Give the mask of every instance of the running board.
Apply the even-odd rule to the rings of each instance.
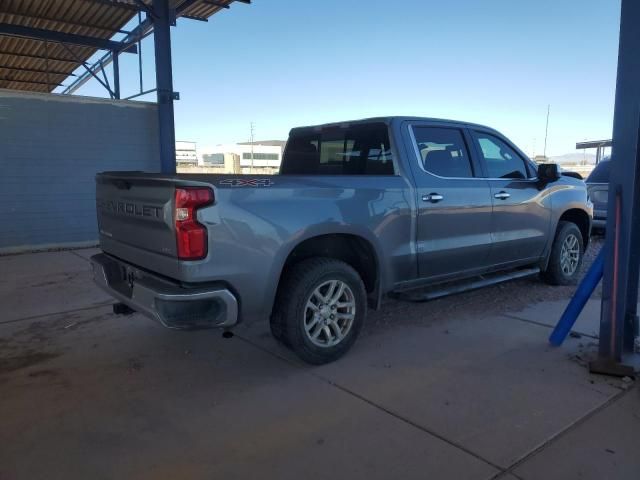
[[[451,295],[465,292],[516,279],[532,276],[540,273],[540,268],[529,268],[509,272],[483,275],[472,278],[468,280],[425,287],[419,291],[406,291],[391,294],[397,299],[414,302],[424,302]]]

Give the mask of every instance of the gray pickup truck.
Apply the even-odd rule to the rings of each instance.
[[[510,272],[540,272],[543,280],[555,285],[575,282],[589,238],[593,214],[583,181],[561,174],[556,164],[536,166],[511,142],[495,130],[475,124],[422,118],[388,117],[291,129],[279,175],[168,175],[134,172],[105,172],[97,175],[97,206],[101,253],[91,258],[95,282],[125,306],[173,328],[233,327],[240,321],[269,320],[273,335],[309,363],[325,363],[339,358],[354,344],[369,308],[379,308],[383,296],[498,274],[497,279],[513,278]]]

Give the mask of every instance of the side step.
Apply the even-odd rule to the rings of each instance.
[[[428,287],[423,287],[419,290],[405,291],[392,294],[393,297],[401,300],[415,302],[424,302],[451,295],[465,292],[504,282],[507,281],[532,276],[540,273],[540,268],[531,268],[479,276],[466,280],[435,285]]]

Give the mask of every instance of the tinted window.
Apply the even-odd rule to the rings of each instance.
[[[224,165],[224,154],[220,153],[217,153],[213,154],[203,154],[202,158],[204,163],[210,165]]]
[[[279,156],[277,153],[261,153],[255,152],[253,153],[249,152],[245,152],[242,154],[242,158],[246,160],[249,159],[253,158],[255,160],[278,160]]]
[[[610,166],[611,162],[608,160],[603,160],[598,164],[589,176],[586,181],[588,183],[609,183],[610,171]]]
[[[468,152],[462,132],[458,129],[430,127],[412,127],[424,169],[429,172],[439,176],[451,178],[469,178],[474,176]]]
[[[393,160],[387,126],[381,123],[345,127],[328,127],[321,129],[293,130],[284,153],[280,174],[351,175],[394,175]]]
[[[488,134],[476,132],[477,141],[487,166],[489,178],[507,178],[524,179],[529,178],[529,174],[523,159],[510,147],[504,142],[495,136]]]

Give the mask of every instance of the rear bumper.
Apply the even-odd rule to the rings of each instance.
[[[605,219],[607,218],[603,219],[594,218],[593,223],[593,228],[600,229],[605,229],[606,227],[607,220]]]
[[[602,229],[606,228],[607,218],[607,211],[605,210],[595,210],[594,213],[593,223],[593,227],[598,229]]]
[[[227,328],[234,326],[238,320],[238,303],[234,293],[223,287],[204,287],[188,288],[140,270],[129,264],[106,254],[98,254],[90,258],[94,280],[98,286],[122,303],[170,328],[179,329],[212,328],[220,327]]]

